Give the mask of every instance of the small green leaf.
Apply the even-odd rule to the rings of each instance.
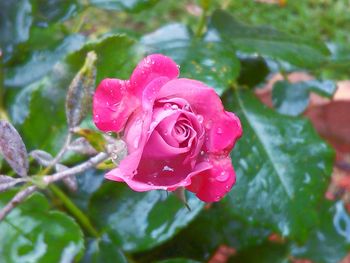
[[[100,132],[88,129],[76,128],[78,129],[74,129],[74,133],[75,133],[81,136],[86,139],[95,150],[99,152],[102,152],[106,150],[106,141],[102,133]]]
[[[113,182],[107,182],[94,195],[89,208],[90,214],[97,225],[106,230],[115,244],[122,247],[125,251],[140,251],[148,249],[160,244],[169,239],[193,220],[202,209],[203,203],[197,199],[194,195],[188,193],[188,204],[192,209],[190,212],[174,195],[168,195],[163,191],[152,191],[145,193],[136,193],[124,185]]]
[[[54,211],[49,211],[49,205],[46,199],[42,194],[37,193],[32,195],[29,199],[14,209],[4,220],[0,222],[0,261],[9,263],[26,262],[36,262],[41,263],[54,262],[72,262],[80,257],[84,247],[83,234],[80,228],[72,218],[60,212]],[[0,204],[2,208],[13,196],[14,192],[1,193]]]
[[[294,116],[296,116],[304,112],[307,107],[309,103],[309,98],[310,92],[314,92],[326,97],[330,98],[334,93],[336,89],[336,84],[332,81],[327,80],[325,81],[312,80],[303,82],[291,83],[287,81],[279,81],[275,83],[272,92],[272,100],[273,104],[277,111],[283,114]]]
[[[220,96],[238,76],[239,72],[239,62],[233,49],[224,43],[210,42],[194,38],[190,30],[184,24],[169,24],[145,36],[141,39],[141,43],[147,54],[154,53],[162,53],[174,59],[180,66],[180,76],[199,80],[214,88]]]
[[[308,121],[304,119],[299,119],[280,115],[260,103],[251,91],[235,91],[233,97],[226,98],[226,108],[238,114],[242,123],[244,135],[237,143],[231,155],[237,176],[236,184],[225,200],[232,209],[227,210],[233,215],[238,216],[248,221],[268,227],[286,237],[296,240],[305,240],[312,228],[317,224],[319,215],[316,209],[319,201],[324,195],[332,170],[334,153],[328,145],[322,141]],[[300,213],[300,211],[307,211],[307,213]]]
[[[318,45],[310,43],[297,36],[291,36],[269,27],[258,26],[258,27],[248,26],[237,21],[228,13],[222,10],[218,10],[213,13],[212,20],[212,25],[220,34],[224,41],[227,41],[237,48],[238,51],[256,54],[256,53],[276,59],[285,61],[297,66],[309,68],[317,68],[324,62],[329,54],[329,52],[326,46],[320,44]]]

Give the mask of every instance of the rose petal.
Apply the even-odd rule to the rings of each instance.
[[[141,95],[143,88],[147,86],[150,82],[157,78],[161,77],[165,77],[169,80],[177,78],[179,74],[179,70],[175,62],[170,58],[160,54],[153,54],[144,58],[137,66],[133,72],[130,78],[131,86],[131,92],[137,96],[137,94]]]
[[[95,124],[100,130],[105,131],[112,131],[117,132],[121,131],[124,127],[126,122],[130,115],[135,109],[138,105],[138,102],[133,97],[128,94],[127,90],[129,86],[129,82],[127,81],[116,79],[104,79],[99,85],[96,90],[94,95],[93,102],[93,119]]]
[[[186,100],[197,115],[203,117],[203,124],[205,127],[209,136],[206,142],[206,150],[215,153],[219,153],[223,151],[228,152],[232,149],[236,140],[242,135],[242,129],[238,118],[233,113],[229,113],[225,111],[221,101],[215,90],[196,80],[186,79],[182,78],[169,81],[162,87],[158,95],[161,99],[165,98],[169,99],[176,98],[181,98]]]
[[[209,162],[213,167],[200,173],[193,177],[191,185],[187,186],[186,189],[195,193],[198,198],[205,202],[215,202],[219,201],[222,197],[230,191],[235,182],[236,178],[234,170],[231,163],[231,159],[228,157],[216,159],[218,158],[215,156],[210,156]]]

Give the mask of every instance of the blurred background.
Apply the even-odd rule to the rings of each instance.
[[[97,55],[95,85],[105,77],[128,78],[138,61],[149,53],[163,53],[171,57],[180,65],[181,76],[200,80],[213,87],[222,98],[227,109],[236,113],[242,120],[244,135],[231,155],[237,175],[237,183],[228,196],[217,204],[204,204],[187,192],[190,211],[173,195],[162,192],[136,193],[119,184],[103,181],[107,165],[92,169],[76,177],[75,190],[62,183],[34,195],[10,214],[6,220],[0,222],[0,262],[160,262],[174,263],[274,262],[315,263],[350,262],[350,80],[350,0],[202,0],[191,1],[149,0],[0,0],[0,43],[1,47],[0,90],[0,118],[10,121],[20,133],[29,152],[39,148],[55,156],[60,149],[68,130],[64,106],[67,88],[84,63],[87,52],[94,51]],[[88,154],[72,150],[64,156],[62,164],[72,166],[86,159]],[[81,124],[80,128],[96,133],[90,113]],[[16,175],[0,155],[0,174]],[[15,189],[8,193],[0,193],[0,208],[19,190]],[[30,171],[34,174],[46,168],[32,160]],[[76,136],[82,136],[94,147],[98,135],[92,138],[82,132]]]

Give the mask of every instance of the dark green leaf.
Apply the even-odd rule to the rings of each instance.
[[[294,243],[291,247],[291,254],[299,258],[306,258],[318,263],[328,263],[339,262],[350,252],[350,215],[347,213],[341,200],[333,204],[329,202],[323,204],[320,210],[320,226],[315,229],[311,234],[306,244],[302,246]]]
[[[241,69],[240,74],[238,78],[238,83],[241,85],[246,85],[250,87],[254,87],[259,84],[263,82],[269,73],[270,72],[268,67],[265,61],[262,57],[258,56],[244,56],[240,55],[239,58],[241,66]]]
[[[147,54],[154,53],[162,53],[172,58],[181,66],[180,71],[181,77],[186,77],[196,79],[202,81],[216,90],[218,94],[222,94],[238,76],[239,72],[239,62],[235,55],[235,52],[228,46],[223,43],[211,42],[207,42],[203,40],[193,38],[191,33],[185,25],[181,24],[171,24],[161,28],[156,31],[145,36],[141,39],[141,43],[144,47]]]
[[[297,66],[311,68],[317,68],[324,62],[329,52],[326,46],[312,44],[296,36],[290,36],[271,28],[262,26],[258,27],[248,26],[237,21],[229,14],[224,11],[218,10],[214,12],[212,19],[212,24],[217,31],[219,32],[223,39],[231,43],[240,51],[267,56],[272,58],[286,61]]]
[[[137,12],[150,8],[156,4],[159,0],[89,0],[90,4],[100,8],[103,8],[109,10],[124,11],[133,12]]]
[[[110,240],[108,236],[104,235],[101,239],[97,240],[90,240],[88,243],[87,247],[86,252],[81,262],[82,263],[128,263],[128,262],[126,258],[120,250]]]
[[[92,217],[99,226],[109,232],[111,237],[116,245],[120,245],[124,250],[131,251],[139,251],[151,248],[167,240],[177,233],[182,228],[189,224],[202,209],[203,203],[190,193],[187,197],[188,203],[192,210],[190,211],[173,195],[169,195],[164,191],[153,191],[145,193],[136,193],[124,185],[113,182],[108,182],[95,194],[90,204],[90,210]]]
[[[8,121],[4,120],[0,120],[0,153],[15,172],[22,177],[27,175],[28,170],[29,166],[28,159],[28,154],[24,143],[20,135],[14,127]]]
[[[212,255],[217,250],[220,245],[226,245],[239,250],[262,243],[271,232],[263,228],[253,227],[227,212],[231,207],[223,207],[222,203],[215,203],[211,208],[203,210],[197,218],[193,221],[174,238],[154,250],[137,255],[136,259],[141,262],[152,262],[156,259],[177,257],[192,258],[206,263]]]
[[[305,240],[311,229],[317,225],[318,214],[316,210],[316,206],[326,190],[332,169],[333,159],[334,154],[331,148],[324,142],[320,138],[307,120],[294,118],[280,115],[260,103],[251,91],[235,91],[233,98],[226,99],[226,107],[230,110],[237,113],[241,120],[244,136],[239,140],[231,154],[237,177],[236,185],[225,199],[231,209],[226,210],[234,215],[239,216],[253,223],[258,223],[268,227],[284,236],[296,240]]]
[[[84,245],[83,238],[83,233],[75,221],[63,213],[54,211],[49,211],[49,205],[46,199],[43,195],[36,193],[25,202],[16,207],[0,224],[0,240],[1,244],[0,249],[0,261],[9,263],[26,262],[41,262],[45,263],[50,262],[72,262],[81,256]],[[0,206],[3,207],[13,196],[13,192],[1,193]]]
[[[240,252],[232,257],[229,261],[229,263],[239,263],[243,262],[256,263],[287,263],[291,261],[288,258],[288,248],[286,245],[269,243],[266,243],[261,245],[249,248]]]
[[[272,92],[272,100],[273,104],[277,111],[283,114],[294,116],[296,116],[304,112],[307,107],[309,103],[309,96],[311,91],[323,96],[330,98],[334,93],[336,89],[336,84],[332,81],[325,81],[312,80],[308,81],[295,83],[290,83],[287,81],[279,81],[275,83]]]
[[[74,51],[79,49],[83,44],[85,42],[85,38],[81,35],[77,34],[78,35],[72,35],[66,38],[60,43],[56,45],[50,49],[38,50],[32,52],[29,59],[23,63],[15,66],[6,68],[6,72],[5,85],[12,87],[23,86],[31,83],[41,78],[51,70],[55,63],[62,59],[66,54]]]
[[[173,259],[169,259],[160,261],[156,261],[156,263],[200,263],[199,261],[191,260],[192,259],[179,258],[175,258]]]
[[[20,0],[16,1],[0,1],[0,36],[1,34],[0,42],[0,46],[5,55],[5,61],[9,58],[9,54],[11,54],[16,44],[26,41],[29,38],[30,28],[32,24],[31,7],[29,0]]]

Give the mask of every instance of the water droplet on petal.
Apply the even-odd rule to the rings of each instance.
[[[184,110],[189,111],[190,111],[190,107],[189,104],[185,104],[187,105],[184,105]]]
[[[178,66],[176,67],[180,69],[180,65],[176,65]]]
[[[228,180],[229,178],[229,173],[225,171],[222,171],[219,176],[216,177],[216,180],[219,182],[224,182]]]
[[[206,153],[202,150],[201,152],[200,152],[201,157],[202,156]]]
[[[165,103],[163,107],[165,109],[170,109],[171,108],[171,104],[169,103]]]
[[[178,110],[179,109],[178,105],[175,104],[171,106],[171,109],[174,110]]]
[[[205,125],[206,128],[209,129],[212,127],[212,120],[209,120]]]
[[[218,127],[216,133],[218,134],[222,134],[223,132],[222,128],[219,127],[219,129]]]
[[[97,113],[94,117],[94,119],[95,123],[99,123],[100,122],[100,118],[98,114]]]
[[[197,119],[200,124],[203,123],[203,116],[201,115],[197,115]]]
[[[162,170],[163,171],[167,171],[174,172],[174,169],[172,167],[165,165]]]
[[[148,180],[147,184],[152,185],[154,185],[153,182],[149,181]]]
[[[219,201],[220,200],[220,196],[216,196],[215,199],[215,201]]]

